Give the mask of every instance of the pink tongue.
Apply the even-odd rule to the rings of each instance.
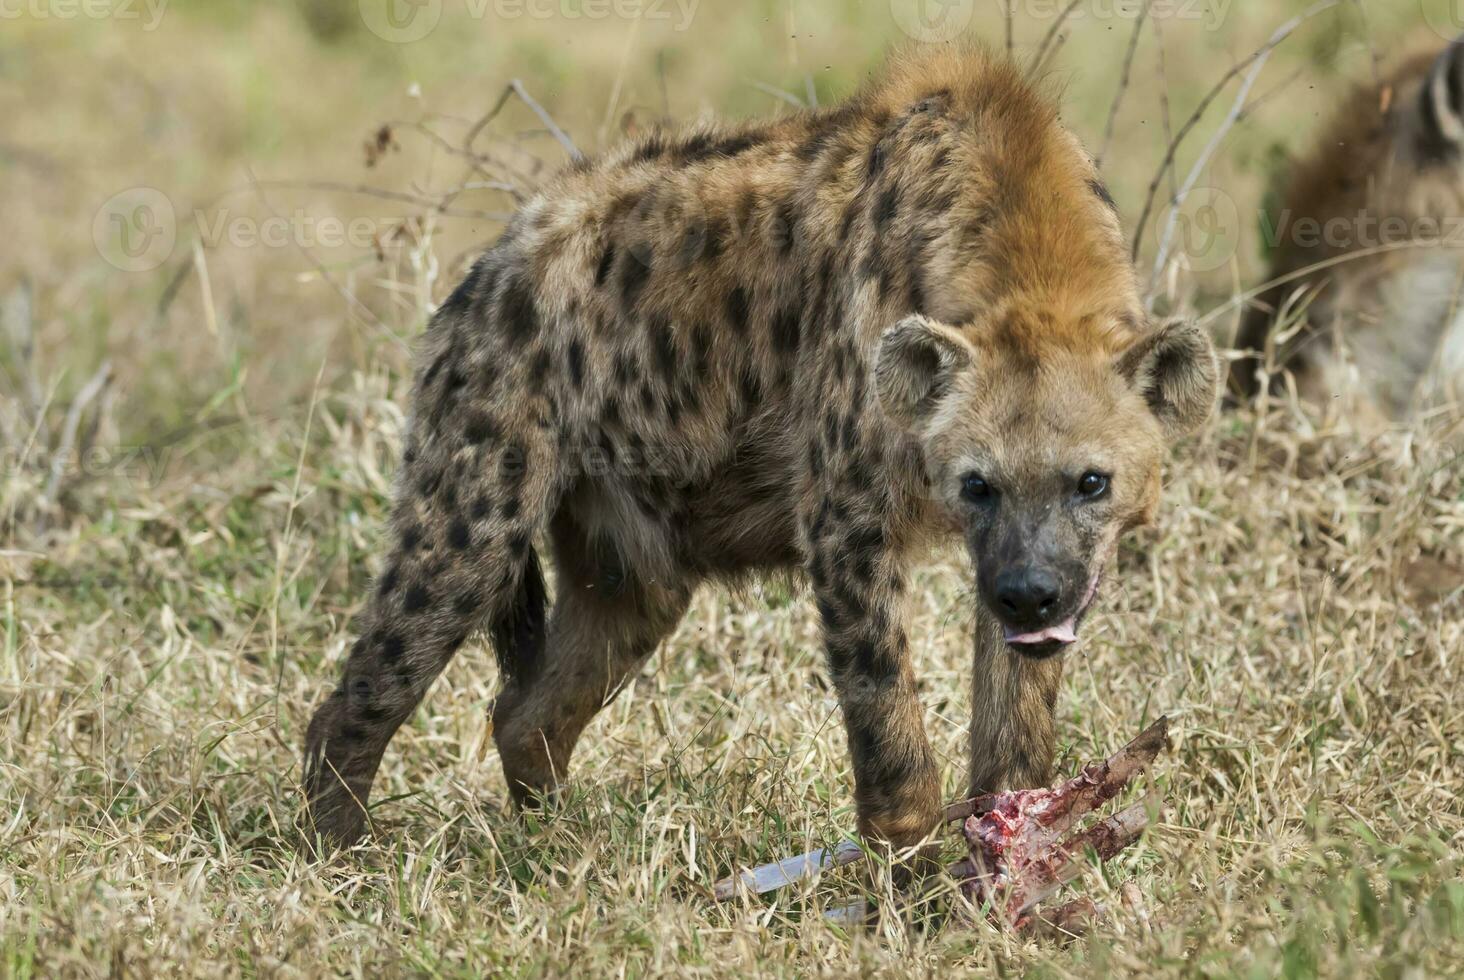
[[[1077,639],[1075,616],[1058,625],[1039,632],[1018,634],[1009,629],[1005,630],[1005,639],[1008,644],[1019,645],[1034,645],[1055,642],[1066,644],[1074,643]]]

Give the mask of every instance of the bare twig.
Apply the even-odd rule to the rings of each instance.
[[[1278,287],[1307,278],[1319,271],[1395,251],[1413,249],[1438,248],[1438,241],[1420,240],[1410,240],[1401,242],[1392,242],[1335,256],[1273,279],[1235,295],[1198,319],[1199,325],[1208,326],[1237,307],[1248,303]]]
[[[468,134],[466,145],[470,145],[482,129],[501,112],[510,96],[515,95],[531,110],[550,133],[561,145],[572,160],[581,160],[583,156],[571,139],[527,91],[520,80],[516,78],[510,81],[497,101],[487,114],[479,120]]]
[[[1170,142],[1163,159],[1149,186],[1144,207],[1137,224],[1131,250],[1131,258],[1136,262],[1141,249],[1145,226],[1152,215],[1157,199],[1158,190],[1163,180],[1166,169],[1174,163],[1179,148],[1203,118],[1210,107],[1229,84],[1259,59],[1265,57],[1302,22],[1317,14],[1338,4],[1342,0],[1324,0],[1283,26],[1284,33],[1277,40],[1276,35],[1264,46],[1233,65],[1209,91]]]
[[[1142,6],[1131,34],[1118,86],[1111,104],[1102,139],[1100,151],[1095,162],[1097,167],[1101,170],[1111,144],[1118,115],[1129,87],[1132,69],[1144,25],[1151,8],[1151,3],[1147,0]]]
[[[1005,35],[1005,48],[1008,59],[1013,57],[1015,45],[1015,31],[1014,27],[1015,13],[1015,0],[1000,0],[1004,15]]]
[[[1043,68],[1050,54],[1055,55],[1060,43],[1055,45],[1056,40],[1062,27],[1083,0],[1070,0],[1069,4],[1060,13],[1044,36],[1030,64],[1029,75],[1038,75]]]
[[[1161,123],[1166,146],[1173,138],[1172,108],[1170,98],[1170,86],[1167,68],[1167,55],[1161,17],[1154,17],[1149,20],[1155,35],[1157,58],[1157,70],[1159,77],[1158,93],[1161,112]],[[1177,197],[1178,189],[1177,176],[1172,165],[1163,169],[1169,176],[1171,198]]]
[[[1279,27],[1252,59],[1239,90],[1226,117],[1201,152],[1171,205],[1159,245],[1150,283],[1157,281],[1169,257],[1170,248],[1178,220],[1180,205],[1194,188],[1205,169],[1244,109],[1251,90],[1273,51],[1300,26],[1312,17],[1337,5],[1340,0],[1323,0]],[[1153,301],[1152,287],[1149,302]],[[1140,226],[1137,234],[1143,234]]]
[[[801,109],[807,107],[803,99],[795,94],[755,79],[749,79],[746,83],[751,87]]]

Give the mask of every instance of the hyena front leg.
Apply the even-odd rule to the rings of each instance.
[[[389,740],[474,629],[490,625],[504,662],[531,662],[543,640],[545,588],[531,541],[553,505],[559,481],[554,445],[547,432],[531,420],[510,417],[506,410],[490,419],[487,406],[470,407],[462,413],[430,412],[424,420],[421,390],[415,407],[424,430],[403,466],[394,518],[395,546],[360,622],[360,634],[345,664],[340,683],[318,709],[307,731],[305,781],[310,832],[331,844],[348,845],[364,832],[370,786]]]
[[[1014,651],[1005,643],[1000,625],[984,609],[977,613],[974,638],[973,705],[970,732],[971,764],[970,794],[975,796],[1008,788],[1029,788],[1045,786],[1051,781],[1056,745],[1055,706],[1062,674],[1063,656],[1038,661]]]
[[[939,825],[942,811],[938,768],[924,730],[922,706],[917,695],[905,624],[903,575],[882,519],[876,515],[851,517],[839,527],[835,515],[853,510],[826,500],[808,527],[810,558],[808,568],[823,625],[829,668],[840,698],[854,770],[859,829],[866,838],[889,843],[899,850],[917,844]]]

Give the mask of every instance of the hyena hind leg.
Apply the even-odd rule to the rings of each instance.
[[[522,806],[552,795],[564,777],[572,752],[586,726],[615,696],[683,617],[696,584],[689,576],[672,584],[642,582],[607,540],[590,538],[564,514],[553,523],[556,581],[556,599],[542,656],[539,660],[505,659],[505,683],[493,709],[494,736],[514,803]]]
[[[463,457],[463,445],[444,440],[430,463],[420,457],[406,466],[396,510],[393,551],[361,620],[359,637],[346,661],[341,680],[310,721],[306,742],[305,790],[308,810],[307,832],[329,844],[348,846],[365,830],[370,786],[389,741],[471,633],[484,625],[523,644],[542,643],[545,593],[531,539],[545,521],[556,482],[551,445],[523,439],[495,447],[477,445],[468,466],[450,467],[447,461]]]

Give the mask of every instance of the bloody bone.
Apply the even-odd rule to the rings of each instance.
[[[1149,822],[1150,800],[1136,803],[1068,838],[1060,839],[1083,818],[1117,796],[1132,779],[1148,767],[1167,743],[1167,719],[1161,719],[1108,759],[1085,767],[1079,775],[1052,789],[1012,791],[974,801],[962,828],[971,849],[971,859],[952,869],[968,895],[978,905],[989,903],[1013,925],[1020,925],[1031,909],[1083,871],[1082,854],[1091,847],[1101,861],[1110,859],[1137,840]]]
[[[1032,789],[992,794],[948,806],[947,823],[962,822],[971,857],[949,868],[977,907],[985,906],[1011,926],[1022,928],[1030,922],[1033,909],[1084,870],[1083,854],[1091,848],[1101,860],[1109,860],[1138,839],[1148,824],[1153,798],[1136,803],[1066,838],[1062,837],[1084,818],[1114,798],[1154,760],[1167,743],[1168,719],[1162,718],[1106,760],[1090,764],[1076,776],[1051,789]],[[762,867],[719,882],[713,889],[717,900],[726,900],[745,890],[758,895],[863,858],[859,845],[846,841],[831,850],[819,850]],[[1090,900],[1080,898],[1046,916],[1048,921],[1067,924],[1093,917],[1099,910]]]

